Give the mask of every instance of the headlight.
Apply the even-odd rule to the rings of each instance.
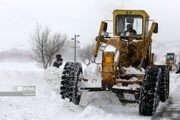
[[[120,35],[121,37],[125,35],[124,34],[123,31]]]
[[[105,32],[103,30],[101,33],[101,36],[104,36]]]
[[[104,31],[102,31],[101,33],[101,37],[102,36],[108,37],[109,35],[109,33]]]
[[[126,36],[130,36],[130,32],[126,32]]]

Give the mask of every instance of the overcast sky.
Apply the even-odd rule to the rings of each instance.
[[[79,39],[82,45],[87,44],[94,40],[98,32],[101,20],[112,19],[112,13],[114,9],[140,9],[145,10],[150,15],[151,19],[156,20],[159,24],[159,34],[154,35],[155,41],[161,42],[165,42],[169,41],[169,43],[176,41],[180,41],[179,38],[180,30],[180,6],[179,8],[180,2],[179,0],[0,0],[0,50],[15,48],[21,48],[25,49],[30,47],[28,40],[29,40],[29,34],[33,32],[35,29],[36,24],[41,24],[49,26],[54,32],[59,32],[67,34],[71,38],[75,33],[81,35]]]

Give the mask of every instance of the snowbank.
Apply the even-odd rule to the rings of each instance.
[[[84,85],[89,87],[93,86],[91,87],[100,87],[101,85],[101,79],[102,81],[101,74],[101,65],[98,65],[94,63],[91,64],[87,67],[84,69],[84,78],[88,79],[88,82],[84,82]]]
[[[12,63],[11,69],[0,67],[0,77],[1,75],[0,85],[8,87],[12,86],[25,85],[35,85],[37,89],[37,95],[33,97],[1,97],[0,102],[0,120],[13,120],[11,119],[20,120],[77,120],[81,119],[86,120],[107,120],[112,119],[116,120],[123,119],[130,120],[132,119],[137,120],[141,119],[139,117],[137,104],[133,105],[134,104],[122,106],[115,94],[110,92],[100,92],[92,93],[90,97],[87,98],[88,106],[78,106],[70,103],[68,99],[62,100],[59,91],[59,84],[61,80],[61,75],[63,67],[59,69],[52,67],[44,71],[39,69],[35,65],[31,63],[27,63],[27,65],[23,64],[18,66],[17,70],[15,69],[16,63],[14,67]],[[89,77],[98,77],[97,71],[100,69],[96,65],[92,64],[86,69],[89,69],[91,73],[86,72]],[[34,69],[25,69],[25,66],[30,66]],[[151,119],[148,117],[143,117],[143,119],[147,120]],[[131,116],[128,115],[131,113]]]

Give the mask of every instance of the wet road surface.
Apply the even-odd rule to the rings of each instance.
[[[180,120],[180,75],[172,73],[171,72],[170,81],[170,96],[168,100],[164,103],[161,102],[159,105],[157,110],[155,114],[153,115],[152,120]]]
[[[161,107],[155,114],[152,118],[152,120],[180,120],[180,98],[179,101],[175,100],[174,98],[170,97],[165,104],[164,103]]]

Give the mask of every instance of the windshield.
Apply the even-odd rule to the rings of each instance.
[[[121,36],[122,32],[123,33],[127,34],[125,33],[129,32],[129,35],[137,36],[138,35],[142,35],[143,24],[143,20],[142,16],[138,15],[117,15],[116,18],[116,34]]]
[[[167,54],[167,60],[174,60],[174,54]]]

